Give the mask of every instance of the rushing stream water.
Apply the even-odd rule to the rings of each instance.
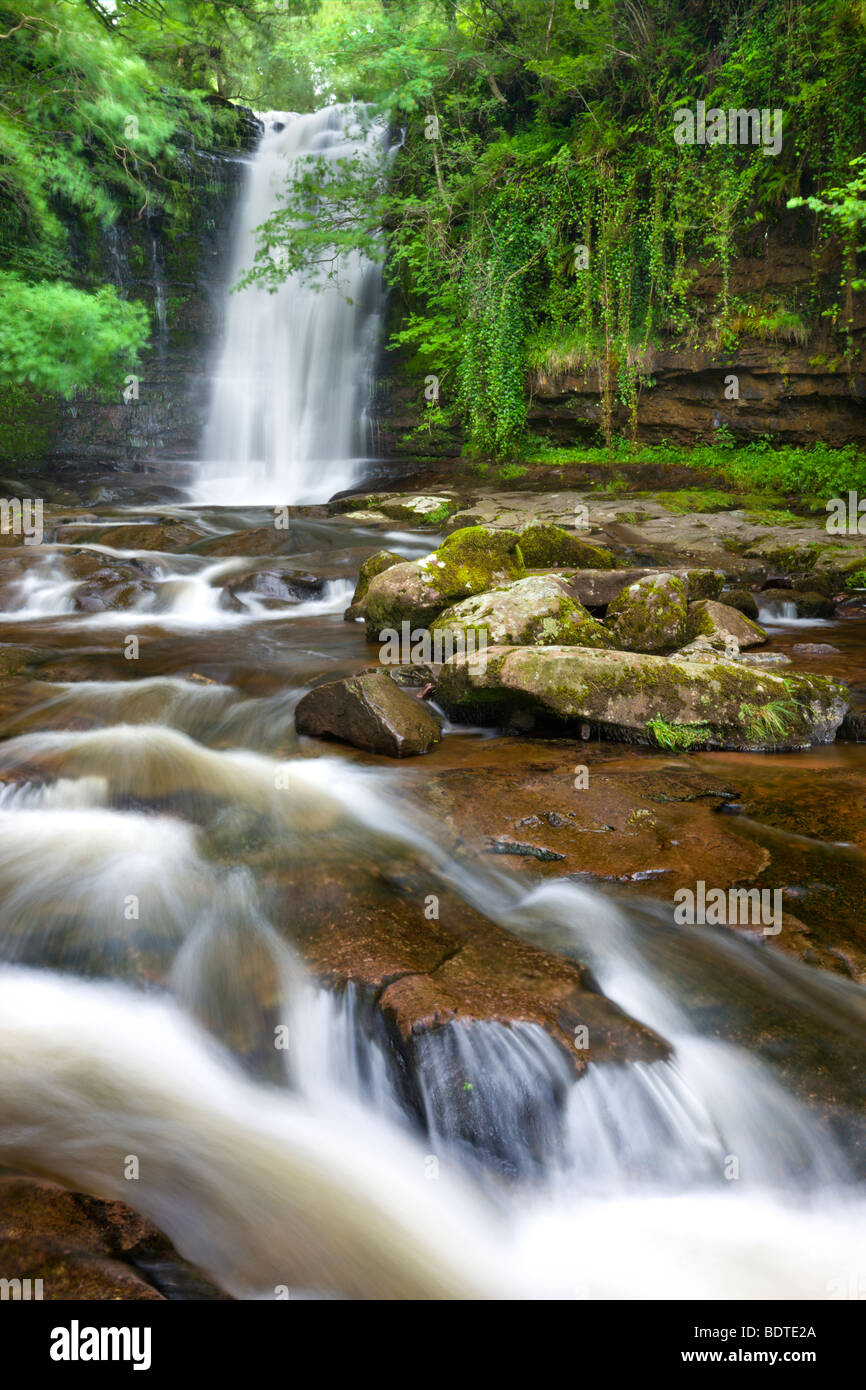
[[[134,1204],[223,1287],[241,1297],[272,1297],[275,1287],[366,1296],[523,1295],[536,1296],[824,1296],[857,1266],[866,1212],[853,1186],[845,1147],[755,1052],[748,1021],[771,1005],[823,1040],[822,1062],[843,1066],[865,1031],[861,992],[853,985],[760,950],[728,932],[702,935],[564,880],[532,886],[453,848],[429,816],[409,808],[389,774],[329,745],[299,744],[291,731],[291,706],[313,678],[360,668],[368,659],[359,626],[341,621],[349,583],[339,573],[378,539],[340,520],[300,524],[285,563],[333,572],[325,596],[225,609],[226,584],[262,562],[125,551],[158,575],[144,608],[99,614],[71,611],[64,545],[27,556],[28,578],[6,595],[0,636],[77,660],[77,680],[60,679],[3,718],[0,812],[2,1160]],[[317,877],[334,871],[346,886],[347,931],[352,931],[352,878],[395,859],[420,873],[423,893],[448,888],[492,922],[589,964],[605,993],[672,1045],[670,1061],[592,1065],[579,1081],[560,1047],[538,1025],[456,1024],[425,1036],[416,1052],[418,1101],[408,1106],[387,1037],[362,992],[315,987],[292,940],[299,894],[316,903]],[[132,631],[142,639],[139,662],[125,660],[121,642]],[[126,1156],[138,1156],[141,1176],[134,1185],[123,1177]],[[724,1179],[727,1155],[741,1165],[737,1182]],[[218,531],[218,512],[201,514],[207,536]],[[276,1026],[287,1027],[288,1048],[273,1049]],[[468,1098],[453,1078],[473,1078]],[[732,1024],[720,1038],[716,1010]]]
[[[462,846],[380,761],[294,735],[292,707],[312,681],[361,669],[372,660],[360,627],[341,620],[361,559],[385,544],[413,556],[430,550],[430,536],[382,536],[341,519],[294,518],[275,565],[224,541],[274,524],[253,502],[328,496],[350,479],[359,446],[365,353],[379,289],[371,268],[352,267],[361,312],[292,284],[277,297],[250,290],[232,303],[200,488],[223,498],[230,472],[233,508],[102,509],[69,540],[2,552],[0,643],[25,644],[47,659],[43,682],[17,686],[0,720],[0,1163],[135,1205],[221,1287],[236,1296],[476,1297],[827,1297],[859,1277],[866,1220],[845,1123],[831,1124],[809,1102],[811,1077],[848,1073],[866,1032],[862,991],[848,981],[804,966],[724,929],[676,927],[667,912],[561,879],[527,880]],[[335,918],[352,940],[358,883],[374,873],[386,907],[410,913],[422,934],[427,893],[450,893],[489,924],[582,963],[605,996],[660,1036],[668,1052],[654,1060],[594,1061],[580,1077],[563,1048],[536,1022],[456,1022],[418,1035],[410,1080],[369,990],[318,984],[303,961],[308,918]],[[344,150],[334,112],[271,121],[251,174],[244,220],[260,221],[273,204],[275,171],[303,150]],[[91,609],[85,593],[95,559],[135,576],[123,608]],[[169,552],[100,539],[130,525],[191,524],[194,538]],[[249,225],[242,226],[237,266],[251,261]],[[762,1048],[761,1026],[779,1028],[771,1047]]]

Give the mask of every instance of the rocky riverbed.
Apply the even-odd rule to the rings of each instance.
[[[614,987],[602,935],[584,938],[573,914],[590,891],[595,914],[625,913],[636,949],[702,1035],[747,1047],[857,1170],[866,1162],[866,1110],[852,1076],[866,968],[864,928],[866,612],[847,582],[866,554],[858,539],[831,544],[817,526],[768,532],[731,513],[671,516],[661,501],[645,501],[642,520],[622,520],[622,503],[577,490],[541,494],[458,486],[359,494],[316,508],[231,510],[158,502],[153,495],[48,499],[41,545],[0,536],[0,804],[6,848],[0,861],[3,960],[174,995],[257,1085],[292,1085],[270,1039],[286,1013],[286,960],[300,960],[338,1010],[361,1089],[389,1100],[413,1131],[455,1145],[498,1182],[530,1172],[564,1094],[606,1068],[668,1067],[677,1054],[676,1029]],[[240,1288],[218,1260],[153,1219],[162,1208],[103,1175],[75,1196],[77,1167],[59,1151],[49,1163],[14,1145],[4,1148],[3,1268],[22,1279],[49,1267],[50,1297],[219,1297]],[[781,892],[780,930],[744,923],[675,928],[674,893],[697,880],[718,888]],[[519,1095],[493,1091],[453,1042],[471,1027],[528,1031],[541,1050]],[[533,894],[566,892],[569,911],[538,912]]]

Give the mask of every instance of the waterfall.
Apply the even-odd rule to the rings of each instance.
[[[199,495],[214,503],[277,504],[321,502],[352,483],[370,443],[369,401],[382,306],[381,269],[356,252],[341,256],[335,277],[318,289],[298,272],[288,277],[274,293],[257,284],[229,294],[223,348],[216,372],[199,476]],[[251,164],[236,227],[231,286],[253,265],[257,247],[256,231],[278,207],[287,179],[311,155],[335,162],[359,155],[373,157],[386,138],[383,123],[362,128],[357,107],[334,105],[311,114],[267,113],[261,144]]]
[[[758,621],[762,623],[795,623],[798,619],[797,604],[793,601],[782,601],[778,600],[764,601],[758,600]]]

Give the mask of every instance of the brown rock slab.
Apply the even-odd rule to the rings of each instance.
[[[42,1279],[44,1301],[86,1300],[163,1301],[163,1296],[123,1257],[148,1237],[164,1240],[144,1219],[120,1202],[104,1202],[39,1180],[13,1176],[0,1179],[0,1268],[5,1279]]]
[[[350,982],[372,997],[399,1050],[411,1065],[411,1042],[418,1034],[456,1022],[537,1023],[565,1050],[579,1073],[589,1061],[651,1060],[668,1055],[667,1043],[599,993],[588,971],[578,963],[519,939],[464,903],[441,882],[408,867],[389,876],[391,892],[370,871],[360,867],[349,877],[326,873],[318,876],[314,893],[294,889],[288,914],[292,936],[314,973],[338,989]],[[574,1048],[574,1028],[582,1023],[589,1028],[590,1048],[579,1052]],[[430,893],[436,894],[438,919],[424,915]]]

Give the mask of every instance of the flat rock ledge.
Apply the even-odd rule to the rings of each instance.
[[[531,647],[497,646],[488,647],[484,666],[463,654],[454,656],[441,667],[436,698],[454,719],[496,725],[516,709],[547,718],[616,741],[636,742],[672,749],[712,749],[753,751],[799,749],[833,741],[849,706],[849,691],[839,683],[823,677],[794,673],[780,675],[724,659],[710,664],[635,653],[568,646]]]

